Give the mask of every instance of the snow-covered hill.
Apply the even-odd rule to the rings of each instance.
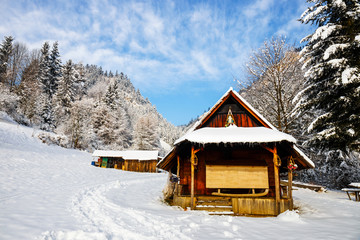
[[[360,202],[349,201],[345,193],[339,192],[316,193],[312,191],[300,189],[294,192],[295,204],[300,207],[300,213],[287,212],[276,218],[255,218],[220,216],[212,216],[205,212],[195,211],[186,211],[165,205],[161,199],[163,187],[166,181],[166,174],[125,172],[120,170],[96,168],[90,165],[92,155],[86,152],[45,145],[36,138],[38,131],[31,128],[23,127],[3,118],[0,122],[0,159],[1,163],[0,174],[0,239],[208,239],[360,239]]]

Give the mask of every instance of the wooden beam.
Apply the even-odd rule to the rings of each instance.
[[[176,190],[175,194],[178,196],[180,195],[179,183],[180,175],[180,157],[181,156],[177,155],[177,175],[178,181],[175,186],[176,186],[176,187],[175,191]]]
[[[267,144],[261,144],[262,147],[266,150],[274,154],[274,149],[273,149],[269,147],[265,145]]]
[[[266,196],[269,192],[269,189],[268,188],[263,190],[265,191],[260,193],[255,193],[253,188],[253,193],[247,194],[238,194],[222,193],[221,194],[220,189],[218,189],[218,192],[214,192],[211,194],[217,196],[234,197],[238,198],[245,197],[252,197],[254,198]]]
[[[192,146],[191,151],[191,206],[190,204],[192,211],[195,207],[194,196],[194,186],[195,188],[194,179],[195,181],[194,176],[194,172],[195,174],[194,170],[195,166],[194,168],[194,159],[195,157],[194,146]]]
[[[180,158],[178,154],[177,159],[177,176],[179,179],[180,175],[179,177],[180,169]]]
[[[222,101],[210,112],[201,123],[196,129],[198,129],[202,127],[210,118],[223,104],[230,96],[230,94],[229,94],[226,96],[222,99],[221,99]]]
[[[288,198],[290,202],[289,201],[290,205],[289,206],[290,210],[293,210],[293,206],[292,191],[292,184],[293,176],[293,172],[290,168],[288,171]]]
[[[172,152],[168,154],[165,159],[164,159],[158,163],[157,167],[163,169],[167,171],[170,171],[173,166],[174,166],[175,162],[175,160],[174,159],[177,154],[177,147],[175,147],[172,151]]]
[[[271,128],[268,124],[267,124],[258,116],[240,99],[232,93],[231,94],[237,101],[238,99],[238,101],[250,114],[262,124],[263,124],[264,127]]]
[[[279,171],[277,149],[276,144],[274,145],[273,154],[274,171],[275,183],[275,209],[277,214],[280,214],[280,186]]]
[[[201,148],[194,150],[194,154],[195,154],[201,150]]]

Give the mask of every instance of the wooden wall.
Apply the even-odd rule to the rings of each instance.
[[[231,97],[229,97],[219,109],[206,121],[204,123],[201,127],[225,127],[226,120],[229,109],[230,107],[234,118],[235,122],[238,127],[253,127],[262,126],[262,124],[253,116],[240,104]]]
[[[108,158],[108,168],[114,168],[123,170],[127,171],[142,172],[156,172],[156,166],[158,161],[156,160],[146,160],[142,161],[136,160],[124,160],[121,158]]]
[[[275,203],[275,199],[273,198],[232,198],[232,205],[234,214],[239,215],[244,215],[257,216],[255,215],[264,216],[276,216],[279,214],[276,212]],[[280,202],[280,213],[284,212],[290,208],[289,205],[290,201],[287,199],[281,199]]]
[[[269,186],[270,190],[268,196],[274,196],[275,187],[273,159],[272,158],[272,154],[264,149],[260,148],[242,148],[236,149],[229,147],[212,147],[212,149],[205,149],[197,153],[198,160],[198,164],[195,169],[195,195],[211,195],[211,193],[217,191],[217,189],[210,189],[206,188],[206,164],[215,165],[229,165],[266,166],[268,167]],[[180,158],[180,184],[183,185],[181,194],[186,195],[190,194],[191,188],[191,169],[190,160],[187,158]],[[244,192],[235,192],[239,194]]]
[[[139,160],[125,160],[124,163],[124,167],[123,169],[127,171],[142,172],[156,172],[156,170],[157,160],[138,161]]]
[[[259,126],[249,115],[245,113],[239,113],[233,114],[235,122],[238,127],[255,127]],[[227,116],[227,112],[226,114],[214,114],[207,123],[206,126],[207,127],[225,127],[226,120]]]
[[[278,214],[275,207],[275,198],[231,198],[231,204],[234,215],[257,216],[261,217],[262,216],[277,216]],[[179,196],[175,195],[173,200],[172,205],[181,207],[185,209],[191,206],[191,200],[190,196]],[[284,212],[290,209],[290,199],[281,199],[279,205],[280,209],[280,213]],[[221,199],[221,197],[212,197],[215,199]]]

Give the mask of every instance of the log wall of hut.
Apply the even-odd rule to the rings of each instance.
[[[212,165],[255,166],[267,166],[268,170],[269,192],[268,196],[274,196],[275,189],[274,168],[272,154],[264,149],[260,148],[244,148],[236,149],[228,148],[220,149],[216,147],[212,149],[206,149],[206,151],[201,151],[196,154],[198,158],[198,164],[195,169],[195,195],[210,195],[218,189],[212,189],[206,188],[206,165]],[[191,190],[191,166],[189,158],[184,157],[180,159],[180,185],[183,185],[181,195],[189,195]],[[226,192],[231,193],[247,193],[247,189],[242,190],[236,189],[227,189]]]
[[[127,171],[142,172],[156,172],[156,170],[157,160],[148,160],[144,161],[134,160],[125,160],[123,169]]]
[[[225,127],[226,120],[229,108],[231,108],[232,113],[234,117],[235,122],[238,127],[253,127],[264,126],[253,116],[240,104],[231,97],[229,97],[223,105],[206,121],[204,123],[201,127]]]
[[[136,160],[125,160],[121,158],[118,158],[108,157],[108,163],[107,168],[114,168],[123,170],[127,171],[142,172],[156,172],[156,166],[158,161],[156,160],[146,160],[142,161]]]

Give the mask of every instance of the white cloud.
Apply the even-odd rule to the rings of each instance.
[[[75,1],[59,2],[55,1],[37,3],[28,2],[24,4],[16,1],[8,2],[5,8],[9,10],[0,9],[0,37],[11,34],[18,40],[25,43],[31,48],[40,48],[44,41],[53,41],[58,40],[63,62],[70,58],[75,61],[101,65],[104,70],[122,71],[128,75],[137,86],[148,87],[147,91],[153,91],[197,81],[223,82],[233,74],[237,74],[244,63],[249,50],[262,44],[263,40],[275,33],[290,33],[299,27],[293,19],[299,17],[297,12],[286,21],[277,22],[279,15],[273,0],[258,0],[254,2],[228,2],[224,3],[210,1],[201,3],[183,2],[164,0],[160,2],[132,1],[93,0],[81,3]],[[298,5],[300,1],[293,1]]]
[[[200,66],[205,72],[211,75],[216,75],[218,71],[217,71],[216,67],[212,64],[211,57],[206,54],[207,53],[196,51],[192,51],[192,53],[191,54],[194,59]]]
[[[268,12],[271,6],[273,5],[274,1],[275,0],[257,0],[253,2],[247,7],[243,9],[245,10],[243,11],[244,15],[248,18],[254,18],[265,12]]]

